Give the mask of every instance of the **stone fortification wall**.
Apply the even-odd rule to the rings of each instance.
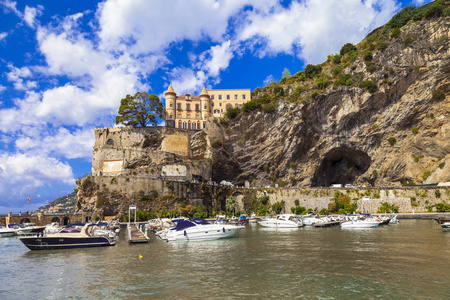
[[[450,188],[444,187],[440,188],[432,187],[409,187],[410,188],[366,189],[329,189],[325,188],[311,189],[292,189],[288,188],[278,189],[270,189],[258,190],[257,197],[269,196],[271,204],[281,201],[285,201],[286,212],[291,212],[290,208],[295,206],[295,200],[299,200],[299,204],[307,209],[311,208],[318,211],[324,208],[329,210],[330,204],[334,203],[335,192],[350,196],[352,202],[356,201],[359,210],[363,207],[362,198],[366,196],[371,198],[370,203],[364,203],[365,212],[376,213],[384,202],[398,207],[400,212],[406,213],[415,212],[428,212],[428,207],[446,201],[450,201]]]

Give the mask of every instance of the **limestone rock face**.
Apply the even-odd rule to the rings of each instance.
[[[312,186],[328,186],[333,183],[350,183],[363,186],[382,185],[397,185],[404,181],[412,181],[416,183],[429,183],[450,181],[450,103],[448,94],[450,90],[450,23],[448,18],[434,21],[426,21],[402,28],[401,36],[386,49],[374,53],[371,73],[367,70],[365,62],[361,60],[353,62],[354,68],[347,67],[343,72],[362,77],[362,81],[371,80],[377,83],[377,90],[372,93],[358,86],[346,86],[330,87],[304,103],[292,103],[289,98],[279,101],[275,111],[267,113],[261,111],[242,114],[226,126],[211,122],[208,132],[216,139],[223,141],[223,148],[214,152],[213,162],[225,172],[225,178],[240,173],[234,180],[241,185],[246,179],[258,186],[282,182],[289,185]],[[432,93],[437,90],[444,91],[446,98],[435,98]],[[405,43],[408,37],[414,37],[412,42]],[[293,87],[283,87],[292,91]]]

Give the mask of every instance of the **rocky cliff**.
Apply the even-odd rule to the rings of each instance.
[[[335,183],[369,186],[380,185],[399,185],[403,182],[430,183],[450,181],[450,104],[448,94],[450,90],[450,22],[449,17],[419,20],[402,27],[397,36],[390,31],[384,33],[381,27],[359,44],[353,53],[342,55],[339,62],[331,55],[328,61],[319,66],[320,73],[308,77],[303,71],[288,79],[256,91],[252,99],[262,107],[251,112],[241,113],[234,119],[227,122],[213,123],[207,131],[210,140],[222,140],[223,148],[215,152],[213,170],[223,170],[223,166],[228,166],[227,173],[212,174],[215,181],[225,177],[242,184],[246,179],[258,187],[273,183],[285,185],[314,186],[328,186]]]

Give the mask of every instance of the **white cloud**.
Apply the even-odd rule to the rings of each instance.
[[[0,35],[0,41],[4,40],[7,36],[9,34],[6,32],[1,32]]]
[[[248,17],[238,35],[238,39],[252,49],[256,49],[260,56],[275,55],[279,53],[295,54],[308,63],[319,63],[326,59],[327,55],[335,52],[346,42],[357,43],[373,29],[387,21],[399,7],[394,0],[365,1],[349,0],[333,0],[323,1],[310,0],[299,3],[294,1],[287,9],[275,6],[272,14],[267,11],[253,11],[248,13]]]
[[[13,198],[23,196],[38,187],[51,184],[53,182],[60,184],[74,185],[74,176],[71,167],[67,164],[52,158],[38,155],[26,154],[16,154],[0,153],[0,199]]]
[[[38,4],[37,8],[33,7],[30,7],[27,5],[24,12],[23,19],[26,23],[29,26],[33,28],[35,27],[35,20],[36,16],[40,16],[42,14],[43,6],[39,5]]]

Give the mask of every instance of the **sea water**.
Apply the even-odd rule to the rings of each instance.
[[[228,299],[251,298],[354,299],[448,299],[450,295],[450,232],[444,232],[433,220],[401,220],[400,224],[370,229],[343,230],[338,227],[325,228],[267,229],[255,224],[248,225],[234,238],[212,241],[172,243],[166,243],[153,237],[149,244],[128,244],[122,232],[117,244],[111,247],[84,249],[29,251],[17,238],[0,238],[0,263],[2,268],[0,299],[181,299],[204,298]]]

